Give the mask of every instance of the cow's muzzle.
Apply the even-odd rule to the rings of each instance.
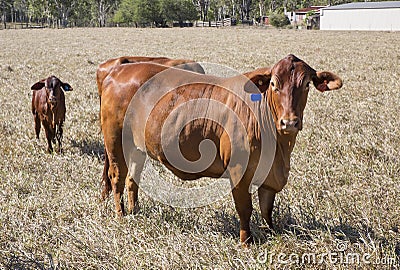
[[[55,105],[57,102],[57,100],[55,96],[49,96],[49,102],[53,105]]]
[[[284,134],[291,134],[295,133],[299,131],[299,126],[300,122],[298,118],[295,118],[291,119],[281,119],[279,125],[280,126],[279,130]]]

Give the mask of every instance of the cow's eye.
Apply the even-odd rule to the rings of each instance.
[[[272,81],[271,80],[270,84],[273,91],[277,92],[279,90],[275,83]]]

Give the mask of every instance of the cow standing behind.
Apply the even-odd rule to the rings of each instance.
[[[101,107],[101,121],[105,144],[110,166],[107,175],[103,175],[112,187],[117,215],[125,214],[122,196],[126,186],[128,195],[128,212],[137,207],[138,193],[138,185],[146,155],[161,162],[179,178],[189,180],[204,177],[221,177],[227,172],[233,187],[232,193],[240,221],[240,239],[242,243],[251,242],[250,221],[252,210],[252,200],[249,188],[255,175],[261,183],[258,190],[261,215],[272,228],[272,212],[275,196],[286,184],[289,174],[291,153],[293,149],[298,131],[302,129],[303,114],[311,82],[321,92],[341,88],[342,80],[332,72],[317,72],[304,62],[293,55],[289,55],[270,68],[263,68],[244,74],[248,78],[243,81],[243,75],[227,78],[196,74],[147,63],[136,65],[134,69],[130,66],[120,67],[118,71],[114,70],[109,76],[107,85],[103,90],[102,97],[104,101]],[[197,161],[201,156],[199,151],[202,140],[212,141],[216,147],[216,156],[211,165],[205,170],[193,173],[181,169],[170,162],[181,155],[188,161]],[[263,166],[261,142],[262,134],[267,129],[273,129],[276,133],[276,145],[271,168],[263,174],[258,174],[256,169]],[[239,153],[243,150],[249,154],[247,163],[230,165],[230,161],[234,153]],[[181,107],[185,102],[192,106],[183,110],[176,120],[166,124],[166,120],[173,111]],[[131,149],[127,157],[123,148],[121,127],[129,124],[125,132],[130,140],[128,145]],[[154,84],[146,83],[143,91],[137,92],[140,87],[151,78],[162,71],[168,73]],[[246,104],[244,102],[255,89],[261,97],[258,102]],[[162,88],[169,85],[177,87],[157,100]],[[207,117],[211,113],[223,121],[224,126],[218,125]],[[134,94],[136,102],[127,115],[125,113]],[[237,131],[233,138],[229,138],[225,128]],[[239,118],[229,118],[227,111],[233,111]],[[201,115],[194,115],[192,122],[184,122],[197,111]],[[175,139],[179,137],[179,149],[174,148]],[[216,101],[226,106],[212,106],[212,101]],[[179,150],[169,152],[172,156],[167,157],[165,149]],[[246,134],[239,134],[241,124],[245,129]],[[273,117],[273,126],[264,125]],[[250,80],[257,88],[247,87]],[[161,132],[165,124],[167,133]],[[259,115],[261,121],[256,120],[255,115]],[[244,173],[237,173],[237,168],[241,169]],[[198,100],[202,102],[189,102]]]
[[[113,58],[102,62],[98,67],[96,73],[96,80],[98,88],[98,92],[101,106],[101,100],[103,89],[107,88],[107,85],[103,85],[103,83],[109,75],[115,69],[114,73],[118,73],[121,65],[126,67],[134,72],[136,68],[136,63],[154,63],[162,65],[166,67],[174,67],[180,69],[191,71],[201,74],[205,73],[203,67],[198,63],[189,59],[173,59],[165,57],[130,56],[121,56],[123,57]],[[107,155],[107,151],[105,151],[105,160],[103,174],[103,187],[102,198],[105,199],[111,189],[110,180],[109,182],[108,176],[109,160]],[[134,87],[129,87],[123,90],[127,92],[122,95],[124,100],[121,100],[121,104],[129,103],[135,91]],[[124,106],[120,112],[125,113]],[[122,132],[118,131],[117,136]],[[108,79],[112,81],[112,76]]]
[[[51,76],[36,83],[30,87],[33,91],[32,100],[32,113],[34,117],[36,138],[39,140],[41,126],[42,124],[45,131],[48,147],[48,152],[53,152],[52,142],[55,143],[55,139],[57,139],[59,152],[62,152],[62,147],[63,125],[65,118],[66,109],[64,91],[72,91],[72,87],[68,83],[64,83],[55,76]]]
[[[101,105],[102,86],[105,79],[115,67],[125,64],[136,63],[150,62],[159,64],[171,67],[174,66],[182,69],[189,70],[199,73],[204,74],[204,70],[201,65],[196,62],[192,60],[184,59],[173,59],[165,57],[158,57],[136,56],[121,56],[123,57],[113,58],[103,62],[98,66],[96,73],[96,80],[98,88],[98,92]]]

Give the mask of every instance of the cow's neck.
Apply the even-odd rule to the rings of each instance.
[[[274,190],[279,191],[286,185],[289,174],[291,153],[292,153],[294,147],[297,134],[281,134],[276,130],[276,148],[274,161],[272,167],[268,176],[267,185]],[[264,99],[268,105],[270,111],[272,115],[273,121],[276,122],[278,118],[276,112],[276,108],[269,98]],[[277,129],[274,123],[272,128]],[[264,110],[268,111],[268,108],[264,108]]]
[[[298,133],[291,135],[282,135],[277,133],[277,147],[276,151],[277,153],[276,158],[280,159],[284,165],[284,167],[288,172],[290,168],[290,159],[292,151],[293,150],[297,134]]]
[[[275,156],[272,166],[269,172],[266,180],[263,185],[277,192],[283,189],[287,182],[289,176],[290,164],[290,159],[291,153],[293,149],[294,144],[296,135],[278,135],[277,136]]]

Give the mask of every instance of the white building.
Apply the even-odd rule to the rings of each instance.
[[[385,2],[357,2],[330,7],[321,9],[320,16],[320,30],[360,30],[383,31],[400,31],[400,1],[387,1]]]

